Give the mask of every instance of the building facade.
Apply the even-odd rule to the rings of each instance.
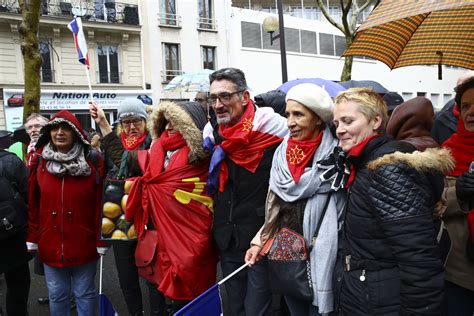
[[[172,93],[162,90],[174,75],[208,68],[239,67],[246,73],[249,86],[253,95],[275,89],[282,84],[279,41],[270,44],[270,35],[264,32],[262,25],[267,16],[277,14],[277,0],[158,0],[156,1],[142,1],[142,5],[147,6],[146,13],[148,24],[144,29],[145,51],[149,52],[146,62],[152,84],[154,99],[168,98],[187,99],[194,97],[194,93]],[[345,40],[342,33],[327,21],[317,6],[315,0],[283,0],[283,4],[287,57],[288,79],[319,77],[325,79],[339,81],[345,59],[340,57],[345,49]],[[416,96],[427,96],[438,110],[453,96],[453,89],[457,78],[466,70],[443,66],[443,80],[438,80],[438,70],[436,66],[416,66],[397,69],[392,71],[385,65],[377,61],[366,58],[355,58],[352,71],[352,80],[373,80],[379,82],[389,90],[397,92],[406,100]],[[325,0],[332,17],[338,20],[341,15],[340,0]],[[360,22],[370,13],[371,8],[367,8],[360,17]],[[203,28],[203,22],[208,22]]]
[[[98,101],[105,105],[112,121],[119,101],[123,98],[137,95],[149,103],[153,99],[155,106],[162,99],[188,100],[194,98],[195,92],[167,92],[164,87],[176,76],[188,72],[227,67],[236,67],[245,71],[252,96],[275,88],[282,84],[279,41],[270,44],[270,35],[263,30],[263,20],[268,16],[277,14],[277,0],[120,0],[42,0],[39,37],[42,60],[42,112],[49,114],[61,108],[69,108],[77,114],[86,128],[94,127],[87,113],[87,98],[77,98],[89,92],[84,66],[78,62],[72,35],[66,26],[73,17],[81,15],[89,50],[91,84],[93,92],[98,94]],[[344,61],[340,56],[345,51],[345,41],[342,33],[326,21],[314,0],[283,0],[288,80],[317,77],[336,81],[340,79]],[[365,58],[354,58],[352,79],[376,81],[407,99],[421,95],[428,97],[439,110],[452,95],[456,79],[466,70],[443,66],[443,80],[437,80],[437,66],[416,66],[390,70],[387,66],[377,61]],[[21,115],[13,122],[8,112],[19,113],[14,103],[23,88],[23,61],[21,53],[21,39],[18,29],[21,19],[18,9],[18,0],[0,0],[0,87],[4,108],[0,109],[0,128],[14,128],[21,125]],[[325,0],[331,15],[337,20],[341,16],[340,2],[336,0]],[[370,13],[370,8],[361,16],[360,21]]]
[[[119,3],[102,0],[88,1],[76,1],[42,0],[39,32],[39,48],[42,60],[41,75],[41,112],[47,116],[61,109],[68,109],[76,113],[85,129],[95,127],[88,113],[89,89],[85,66],[78,62],[73,36],[67,25],[75,16],[81,16],[87,43],[90,66],[89,73],[94,100],[104,105],[113,121],[117,103],[126,96],[151,95],[146,89],[144,73],[143,54],[138,5],[137,1],[129,0]],[[0,128],[14,129],[21,125],[22,107],[11,102],[17,97],[22,95],[24,81],[23,58],[21,51],[21,38],[18,29],[23,17],[19,14],[18,1],[8,0],[0,0],[0,76],[0,95],[3,99],[3,111],[0,115]]]

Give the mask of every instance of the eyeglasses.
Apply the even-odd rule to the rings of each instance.
[[[42,128],[42,125],[38,124],[34,124],[32,125],[27,125],[26,128],[27,131],[32,131],[30,130],[36,129],[38,130]]]
[[[241,93],[245,90],[240,90],[230,93],[224,92],[217,95],[211,95],[209,99],[211,104],[214,105],[216,104],[217,100],[218,98],[220,102],[224,104],[228,103],[231,99],[233,95],[240,93]]]
[[[196,98],[193,100],[200,103],[203,102],[207,102],[207,99],[201,98]]]
[[[143,122],[143,120],[139,118],[134,118],[136,119],[121,120],[121,122],[123,125],[128,127],[129,126],[132,124],[136,127],[140,126]]]

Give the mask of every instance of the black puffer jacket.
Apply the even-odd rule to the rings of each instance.
[[[20,159],[14,154],[5,152],[3,149],[0,149],[0,175],[2,178],[0,182],[0,202],[5,202],[13,200],[15,198],[20,199],[26,206],[28,198],[27,190],[28,186],[28,169]],[[27,251],[26,242],[26,228],[22,231],[20,231],[15,235],[0,241],[0,251],[2,254],[0,257],[0,274],[28,261],[31,257]],[[23,206],[24,217],[27,218],[27,208]]]
[[[335,272],[336,290],[336,297],[341,315],[433,315],[440,314],[440,305],[442,300],[444,280],[443,265],[439,257],[432,217],[433,209],[441,194],[443,186],[442,177],[437,171],[443,172],[453,163],[448,152],[437,149],[430,149],[424,152],[408,153],[409,147],[386,136],[380,136],[370,141],[358,157],[352,157],[357,172],[348,198],[344,224],[341,233],[340,251]]]

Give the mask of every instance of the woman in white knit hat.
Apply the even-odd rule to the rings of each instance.
[[[270,176],[270,182],[266,205],[266,216],[264,225],[252,242],[251,248],[247,251],[246,262],[254,263],[259,260],[262,248],[281,228],[288,228],[303,236],[309,249],[310,273],[313,294],[304,298],[291,292],[282,292],[292,315],[316,315],[333,312],[332,274],[337,252],[337,238],[338,210],[341,210],[344,196],[343,190],[337,191],[342,185],[335,183],[336,174],[325,180],[321,180],[321,175],[330,168],[317,163],[330,157],[338,143],[327,125],[332,121],[333,103],[328,93],[322,88],[313,84],[306,83],[295,86],[286,95],[286,109],[287,123],[290,133],[275,151]],[[312,242],[320,219],[321,224],[317,238]],[[277,277],[270,272],[269,277],[272,282]],[[264,249],[270,249],[267,244]]]

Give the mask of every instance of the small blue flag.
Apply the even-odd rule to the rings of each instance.
[[[222,316],[222,306],[220,292],[220,288],[219,284],[215,284],[215,285],[189,303],[176,313],[173,315],[178,316],[200,316],[204,315],[209,316]]]
[[[118,314],[115,310],[112,304],[105,294],[99,294],[99,316],[118,316]]]

